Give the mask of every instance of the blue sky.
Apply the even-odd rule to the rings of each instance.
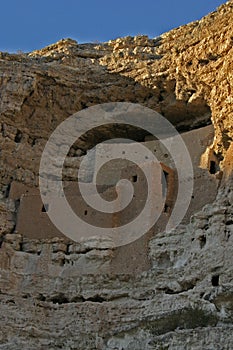
[[[16,52],[17,50],[28,51],[41,48],[57,41],[63,38],[70,37],[76,39],[79,43],[90,42],[105,41],[119,37],[129,35],[145,34],[154,37],[173,28],[190,22],[199,19],[208,13],[215,10],[219,6],[227,1],[221,0],[197,0],[193,1],[185,0],[119,0],[115,1],[107,0],[10,0],[1,2],[0,37],[0,51]]]

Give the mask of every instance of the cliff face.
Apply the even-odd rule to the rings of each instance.
[[[215,12],[198,21],[171,31],[154,40],[144,36],[128,37],[101,44],[79,44],[68,38],[43,49],[26,54],[0,54],[0,196],[0,294],[1,304],[0,323],[1,327],[0,342],[4,349],[119,349],[231,349],[233,341],[233,266],[232,262],[233,250],[233,174],[233,108],[233,62],[233,2],[229,1]],[[197,128],[212,122],[215,129],[215,138],[211,149],[215,152],[223,172],[223,178],[215,201],[194,215],[189,225],[181,226],[169,233],[159,233],[150,242],[150,258],[153,266],[149,271],[135,276],[124,274],[111,275],[93,274],[92,266],[103,266],[113,255],[112,250],[92,242],[87,246],[79,244],[67,244],[55,239],[51,241],[26,240],[14,231],[16,209],[13,202],[7,200],[8,185],[14,180],[32,186],[38,186],[38,172],[41,153],[50,134],[60,122],[75,112],[96,104],[116,101],[124,101],[138,103],[154,109],[165,116],[181,131]],[[71,155],[81,159],[92,143],[85,139],[71,150]],[[82,259],[83,271],[76,271],[75,262]],[[90,135],[90,140],[98,140],[98,133],[94,132]],[[126,134],[130,136],[136,130],[127,129]],[[72,174],[67,169],[66,178],[72,178]],[[136,133],[135,138],[140,140],[141,135]]]

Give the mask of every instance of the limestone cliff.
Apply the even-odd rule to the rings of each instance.
[[[233,60],[233,0],[228,2],[201,20],[173,30],[153,39],[143,36],[121,38],[102,44],[80,44],[70,39],[64,39],[41,50],[23,54],[0,53],[0,247],[0,326],[0,344],[3,349],[128,349],[231,349],[233,341],[233,260],[233,177],[232,173],[233,161]],[[15,216],[17,203],[7,200],[9,185],[13,180],[32,186],[38,186],[38,174],[40,157],[47,139],[60,122],[75,112],[96,104],[116,101],[127,101],[141,104],[156,110],[167,118],[182,132],[213,123],[215,130],[215,139],[211,147],[220,163],[223,177],[216,200],[194,215],[189,225],[182,225],[170,233],[160,233],[150,240],[151,269],[139,275],[121,274],[92,274],[92,266],[102,266],[113,254],[112,249],[90,242],[89,247],[81,244],[66,244],[58,239],[48,240],[35,240],[25,239],[15,231]],[[93,132],[89,139],[83,140],[71,149],[70,154],[81,159],[94,140],[98,141],[99,133]],[[146,135],[127,128],[125,134],[139,140]],[[77,271],[75,263],[79,259],[83,260],[84,272]],[[73,174],[67,166],[66,178],[71,179]]]

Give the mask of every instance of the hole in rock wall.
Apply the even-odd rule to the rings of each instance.
[[[215,174],[219,171],[219,167],[217,163],[215,162],[217,161],[212,160],[211,159],[210,164],[209,170],[211,174]]]
[[[203,235],[199,237],[200,245],[201,250],[206,244],[206,236]]]
[[[211,283],[212,281],[212,286],[216,287],[219,286],[219,275],[216,275],[212,276]]]
[[[51,302],[54,304],[65,304],[69,303],[69,301],[67,297],[63,294],[61,294],[63,293],[59,294],[51,298]]]
[[[23,136],[21,132],[20,132],[18,129],[14,140],[16,143],[20,143],[22,139],[22,135]]]

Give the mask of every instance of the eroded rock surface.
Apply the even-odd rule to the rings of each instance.
[[[68,38],[48,47],[28,54],[14,55],[1,52],[0,61],[0,191],[0,298],[1,302],[0,327],[0,347],[7,350],[21,349],[125,349],[231,349],[233,341],[233,263],[233,179],[232,175],[233,129],[232,91],[233,81],[232,45],[233,41],[233,2],[229,1],[215,12],[198,21],[171,31],[154,40],[144,36],[128,37],[101,44],[79,44]],[[60,122],[75,112],[95,104],[116,101],[127,101],[142,104],[158,111],[174,123],[179,130],[189,130],[212,122],[215,128],[215,138],[212,148],[220,162],[223,177],[216,200],[194,215],[189,224],[168,233],[161,232],[150,240],[151,269],[141,274],[108,274],[103,272],[115,251],[105,242],[92,242],[88,244],[68,243],[60,239],[46,240],[29,240],[14,231],[17,203],[7,200],[9,185],[13,180],[32,186],[38,186],[38,172],[41,153],[48,137]],[[93,141],[98,141],[99,133],[93,132],[89,137],[73,147],[69,155],[79,162]],[[134,134],[136,141],[145,136],[129,128],[125,132],[126,136]],[[72,176],[71,166],[67,166],[67,180]],[[108,130],[109,137],[115,134],[112,130]]]

